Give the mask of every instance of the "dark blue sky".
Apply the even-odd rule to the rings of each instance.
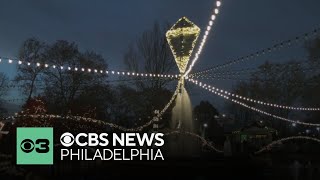
[[[168,21],[173,24],[180,16],[186,16],[200,27],[204,28],[208,21],[215,0],[97,0],[93,1],[81,0],[56,0],[52,1],[34,0],[23,1],[19,0],[0,0],[0,56],[15,58],[22,42],[29,37],[36,37],[49,43],[62,39],[76,42],[81,49],[93,50],[103,55],[108,61],[110,69],[123,69],[122,57],[129,43],[133,41],[145,30],[152,27],[155,20],[161,22]],[[231,58],[235,58],[274,44],[279,41],[294,37],[320,26],[320,0],[223,0],[221,10],[200,60],[194,69],[202,69],[206,67],[222,63]],[[1,64],[0,69],[12,76],[15,67],[11,65]],[[278,54],[278,59],[285,59],[298,55],[286,50]],[[230,88],[230,84],[226,82],[216,82],[220,87]],[[257,62],[261,63],[266,59],[260,58]],[[200,99],[208,99],[204,97],[196,98],[196,101]]]

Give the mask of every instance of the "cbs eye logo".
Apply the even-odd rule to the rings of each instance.
[[[37,139],[35,142],[35,143],[30,139],[25,139],[21,142],[20,146],[21,150],[26,153],[30,153],[31,152],[35,149],[35,151],[38,153],[48,153],[50,149],[49,146],[50,143],[48,139]],[[38,146],[35,148],[35,147],[37,144]]]
[[[68,147],[72,146],[74,142],[74,136],[70,133],[67,132],[67,133],[62,134],[60,138],[60,142],[63,146]]]

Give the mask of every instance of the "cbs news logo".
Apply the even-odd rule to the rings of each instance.
[[[25,165],[30,164],[30,165],[37,164],[41,164],[52,165],[53,163],[53,128],[17,128],[17,139],[16,143],[17,155],[17,164]]]

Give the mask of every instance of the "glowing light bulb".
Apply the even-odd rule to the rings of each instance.
[[[215,14],[218,14],[219,12],[220,11],[216,8],[214,11]]]
[[[21,62],[19,59],[18,64],[22,64],[22,60]]]
[[[221,1],[217,1],[216,4],[217,7],[220,7],[221,5]]]

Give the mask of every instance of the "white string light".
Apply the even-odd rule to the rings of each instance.
[[[320,124],[313,123],[309,123],[303,122],[297,120],[293,120],[278,116],[261,110],[254,107],[248,105],[244,103],[234,99],[230,97],[230,94],[225,94],[224,91],[210,86],[205,85],[207,84],[202,84],[202,82],[196,82],[194,83],[200,86],[200,87],[209,91],[219,96],[224,98],[225,99],[232,101],[232,102],[240,105],[247,108],[260,113],[268,116],[277,119],[288,122],[293,123],[309,126],[320,126]],[[192,82],[191,80],[190,82]]]
[[[198,59],[206,42],[208,36],[212,28],[214,22],[216,18],[216,15],[219,14],[219,9],[221,5],[221,1],[219,0],[215,2],[215,7],[211,16],[211,19],[210,19],[206,28],[206,30],[203,36],[199,48],[198,46],[198,50],[195,55],[195,56],[192,60],[190,65],[188,69],[184,74],[183,77],[187,77],[190,72],[194,66]]]
[[[232,65],[249,60],[254,59],[252,58],[258,57],[265,54],[273,52],[277,50],[282,49],[285,47],[290,46],[295,43],[301,42],[305,42],[305,39],[309,38],[309,37],[317,35],[320,31],[320,28],[317,28],[313,30],[313,31],[305,33],[301,35],[291,39],[283,41],[274,45],[259,51],[257,51],[253,53],[246,56],[243,56],[239,58],[232,60],[229,61],[221,65],[214,66],[198,72],[192,74],[192,75],[205,74],[211,71],[213,71],[219,69],[225,68]]]
[[[261,82],[259,83],[266,82],[275,82],[272,80],[264,80],[258,79],[260,80],[249,78],[237,78],[241,76],[231,75],[226,75],[224,76],[215,76],[205,77],[207,76],[202,77],[198,77],[197,79],[206,80],[214,80],[221,81],[219,80],[226,81],[238,81],[243,82],[248,81]],[[319,83],[315,82],[308,82],[305,81],[301,82],[284,82],[286,83],[281,82],[281,85],[289,85],[304,86],[302,87],[309,86],[316,86],[320,85]]]
[[[257,99],[250,98],[236,94],[232,93],[222,89],[216,88],[216,87],[205,84],[197,80],[191,79],[191,78],[187,80],[195,84],[199,84],[202,88],[206,88],[208,85],[208,88],[219,92],[219,93],[224,94],[229,97],[231,97],[239,99],[253,103],[271,107],[276,108],[292,110],[303,111],[320,111],[320,108],[318,107],[296,107],[284,105],[282,105],[271,103],[266,102],[259,100],[255,100]]]
[[[191,74],[188,76],[194,78],[211,77],[216,75],[223,76],[227,75],[234,76],[239,76],[245,74],[263,71],[266,69],[250,68],[244,68],[246,69],[241,69],[225,71],[214,71],[210,73],[198,74]],[[299,59],[299,62],[291,64],[286,64],[286,67],[301,67],[301,70],[300,68],[296,69],[292,69],[291,72],[301,72],[316,71],[319,69],[317,68],[303,68],[305,64],[308,64],[309,59],[314,59],[319,60],[319,58],[315,57],[307,57],[309,58],[301,57],[296,57],[294,58],[289,58],[292,59]]]
[[[120,126],[116,124],[111,123],[100,120],[78,116],[71,116],[73,115],[63,116],[51,114],[24,114],[20,115],[18,114],[14,117],[9,117],[11,118],[24,117],[28,117],[36,119],[39,118],[43,121],[45,118],[54,119],[63,119],[82,120],[88,122],[99,123],[122,131],[131,132],[136,132],[141,131],[145,128],[151,125],[155,122],[158,122],[159,118],[163,115],[173,102],[175,99],[179,91],[180,84],[180,80],[179,82],[174,93],[169,101],[161,111],[156,115],[148,122],[143,125],[133,128],[127,128]]]
[[[95,73],[106,74],[110,74],[109,72],[113,72],[111,74],[114,75],[128,76],[147,77],[153,77],[151,78],[158,77],[171,78],[177,78],[181,76],[182,75],[174,74],[164,74],[146,73],[128,72],[122,71],[118,71],[102,70],[87,68],[71,67],[69,66],[65,68],[63,67],[65,66],[60,66],[60,67],[56,65],[41,64],[40,62],[38,62],[34,63],[35,66],[40,68],[41,67],[49,68],[51,67],[54,69],[59,68],[62,70],[67,69],[65,70],[72,71],[78,71],[80,68],[82,72]],[[14,60],[19,65],[27,64],[29,66],[33,64],[30,62],[23,61],[19,60],[8,59],[8,61],[6,61],[10,64],[13,64]],[[1,59],[0,57],[0,63],[1,63],[3,58]]]

